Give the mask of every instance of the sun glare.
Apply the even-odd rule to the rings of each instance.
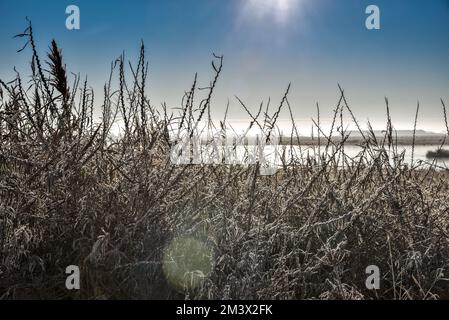
[[[243,13],[247,19],[257,19],[264,20],[269,19],[279,24],[287,24],[292,17],[294,16],[298,9],[299,4],[301,0],[242,0],[243,4]]]

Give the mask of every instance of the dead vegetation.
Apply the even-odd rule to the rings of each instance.
[[[3,299],[22,298],[123,298],[146,299],[162,298],[257,299],[448,299],[449,247],[449,174],[432,166],[406,165],[396,148],[391,118],[387,119],[387,130],[383,139],[362,132],[364,149],[355,159],[344,155],[344,143],[328,139],[337,132],[346,140],[342,114],[348,113],[358,125],[342,89],[336,108],[331,132],[322,132],[317,121],[320,143],[314,150],[282,157],[282,167],[275,176],[259,176],[259,166],[195,165],[175,166],[170,163],[170,131],[174,126],[192,136],[204,118],[213,127],[210,117],[211,100],[222,66],[223,58],[215,55],[213,66],[215,75],[204,100],[197,102],[197,79],[184,97],[182,108],[174,113],[169,110],[152,106],[145,94],[148,70],[143,43],[136,67],[129,64],[131,79],[125,79],[125,60],[123,55],[112,64],[110,76],[104,88],[101,120],[94,117],[94,91],[77,76],[70,82],[59,48],[52,41],[45,64],[38,57],[31,24],[20,37],[26,39],[32,54],[31,77],[25,81],[19,74],[10,82],[0,81],[0,294]],[[258,126],[270,136],[282,108],[291,108],[287,93],[273,112],[262,106],[255,115],[240,101],[249,116],[249,127]],[[65,290],[65,267],[77,264],[81,269],[81,290],[76,292]],[[381,270],[381,289],[372,291],[365,288],[365,267],[376,264]],[[124,134],[115,138],[109,131],[118,118],[123,120]],[[174,239],[181,243],[176,257],[166,253]],[[292,116],[292,139],[299,138]],[[185,256],[200,257],[193,261],[185,261]],[[180,270],[184,272],[180,278],[172,275]],[[223,130],[226,126],[226,117],[220,124]],[[200,253],[205,249],[210,260]],[[191,281],[184,281],[187,274]]]

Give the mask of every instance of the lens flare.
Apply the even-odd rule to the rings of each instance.
[[[213,267],[213,250],[211,246],[204,242],[194,238],[182,236],[174,239],[166,249],[164,255],[163,270],[167,280],[173,288],[181,292],[190,291],[201,285],[203,281],[207,278],[212,271]]]

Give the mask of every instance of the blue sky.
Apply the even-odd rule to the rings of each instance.
[[[225,55],[224,70],[213,103],[213,114],[218,117],[223,113],[228,97],[231,102],[231,116],[238,119],[244,116],[234,98],[236,94],[254,108],[270,97],[275,104],[280,99],[288,83],[293,82],[290,100],[297,118],[306,119],[314,116],[316,102],[320,102],[323,117],[330,116],[338,97],[337,82],[345,88],[351,105],[361,122],[369,119],[378,127],[383,125],[385,117],[384,96],[388,96],[391,102],[393,120],[399,129],[412,126],[417,99],[422,102],[421,128],[442,130],[440,96],[449,102],[449,0],[225,0],[204,0],[64,1],[0,0],[0,77],[6,81],[13,77],[13,65],[24,74],[28,73],[29,51],[16,53],[23,43],[23,39],[12,39],[13,35],[26,29],[26,15],[32,20],[40,53],[43,58],[52,37],[61,45],[68,70],[86,75],[94,88],[101,88],[107,77],[110,64],[124,50],[128,59],[135,60],[141,38],[145,42],[150,63],[149,95],[156,106],[165,101],[169,106],[178,107],[184,91],[190,87],[194,74],[198,71],[201,84],[207,86],[212,75],[210,67],[212,52]],[[372,3],[380,7],[381,13],[381,30],[368,31],[365,27],[365,8]],[[65,27],[65,7],[71,4],[79,5],[81,13],[81,29],[69,31]]]

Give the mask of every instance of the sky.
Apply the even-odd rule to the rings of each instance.
[[[248,119],[234,96],[239,97],[253,110],[270,98],[274,109],[279,103],[288,84],[292,84],[289,98],[295,118],[305,126],[312,126],[310,118],[316,117],[316,103],[320,105],[322,123],[329,122],[339,97],[338,83],[344,88],[350,105],[361,124],[371,121],[375,128],[382,129],[385,125],[385,96],[389,98],[393,122],[398,129],[412,128],[417,101],[421,104],[419,128],[436,131],[443,130],[441,98],[449,103],[449,0],[204,0],[131,0],[127,1],[57,0],[36,1],[28,0],[0,0],[0,79],[10,80],[14,77],[13,66],[23,75],[29,74],[30,49],[17,53],[24,43],[24,39],[12,38],[27,27],[26,16],[32,21],[40,56],[44,57],[51,39],[55,38],[62,49],[68,70],[88,77],[89,84],[101,94],[101,89],[108,76],[111,63],[124,51],[127,59],[136,62],[141,39],[145,42],[150,65],[150,78],[148,84],[148,96],[156,107],[165,101],[169,107],[179,108],[184,92],[190,88],[196,71],[200,85],[207,86],[214,75],[210,63],[213,53],[224,55],[224,67],[212,104],[212,115],[219,119],[223,114],[229,98],[231,119]],[[80,9],[80,30],[67,30],[65,23],[68,16],[65,12],[67,5],[77,5]],[[368,16],[365,11],[368,5],[377,5],[380,10],[380,30],[368,30],[364,24]],[[281,114],[281,120],[287,120],[288,114],[285,109]],[[98,99],[97,104],[99,109],[102,102]]]

